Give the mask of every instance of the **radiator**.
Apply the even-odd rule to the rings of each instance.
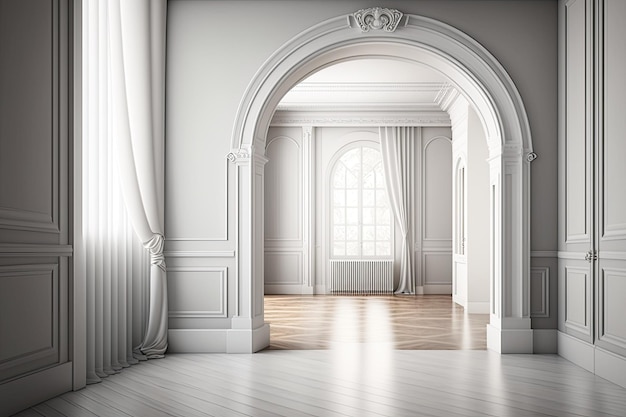
[[[330,269],[329,292],[335,294],[353,294],[357,295],[374,294],[388,294],[393,292],[393,260],[330,260]]]

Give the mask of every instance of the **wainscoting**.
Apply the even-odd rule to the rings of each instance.
[[[371,343],[391,349],[437,350],[486,349],[486,326],[490,316],[486,314],[465,314],[463,308],[452,302],[451,295],[389,296],[291,296],[267,295],[265,299],[265,319],[270,325],[270,349],[336,349],[348,345]]]

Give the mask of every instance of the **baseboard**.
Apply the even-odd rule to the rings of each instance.
[[[423,286],[423,294],[430,294],[451,295],[452,293],[452,285],[450,284],[427,284]]]
[[[313,288],[300,284],[264,284],[264,294],[269,295],[292,295],[313,294]]]
[[[502,354],[528,354],[533,353],[533,329],[501,329],[487,323],[487,348]]]
[[[468,301],[466,307],[466,312],[469,314],[489,314],[490,312],[490,303],[489,301],[485,302],[476,302]]]
[[[227,350],[227,333],[228,329],[170,329],[168,332],[168,353],[225,353]]]
[[[261,350],[269,346],[270,338],[270,329],[269,324],[265,324],[257,329],[170,329],[168,332],[168,353],[253,353]]]
[[[558,349],[557,333],[557,329],[533,329],[533,353],[538,354],[556,354]]]
[[[16,379],[2,384],[0,384],[0,415],[5,416],[12,415],[25,409],[64,393],[72,390],[72,362],[63,364]]]
[[[458,295],[453,295],[452,298],[454,303],[455,303],[463,307],[464,308],[466,308],[467,302],[466,298]]]
[[[626,388],[626,357],[615,354],[592,344],[578,339],[558,330],[558,355],[579,366],[586,370],[625,388]]]

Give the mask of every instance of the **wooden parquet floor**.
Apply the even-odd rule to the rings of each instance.
[[[486,350],[486,326],[490,315],[465,314],[464,309],[453,302],[451,296],[441,295],[395,296],[314,296],[266,295],[265,300],[265,320],[270,323],[270,349],[301,350],[333,349],[351,344],[365,344],[393,349],[412,350]]]

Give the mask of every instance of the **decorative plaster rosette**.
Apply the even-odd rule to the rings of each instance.
[[[371,30],[383,30],[389,32],[394,32],[396,29],[403,15],[403,13],[395,9],[377,7],[374,8],[362,9],[354,13],[353,15],[362,32],[368,32]]]

